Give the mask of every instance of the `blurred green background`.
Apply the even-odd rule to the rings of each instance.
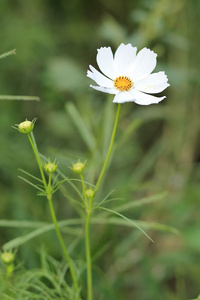
[[[89,89],[90,79],[86,78],[86,73],[89,63],[96,67],[96,49],[105,46],[111,46],[114,52],[120,43],[131,43],[139,48],[148,47],[158,53],[158,63],[155,71],[166,71],[171,86],[162,93],[168,97],[158,105],[143,107],[130,102],[122,106],[116,141],[116,149],[104,184],[103,195],[115,188],[115,197],[123,197],[124,201],[132,201],[161,192],[168,192],[161,201],[138,207],[128,212],[127,216],[134,219],[162,223],[180,229],[180,235],[151,229],[146,231],[155,240],[154,245],[136,229],[111,226],[96,226],[92,227],[93,246],[92,251],[94,255],[107,244],[105,252],[95,263],[104,273],[109,282],[99,280],[99,271],[94,271],[96,299],[104,299],[179,300],[196,298],[200,292],[200,227],[199,216],[200,174],[199,119],[200,103],[199,98],[200,74],[198,65],[200,60],[199,41],[200,0],[143,0],[139,1],[93,0],[23,1],[0,1],[1,54],[16,48],[17,54],[0,60],[0,95],[32,95],[40,97],[41,102],[0,101],[0,180],[1,198],[0,219],[18,220],[51,221],[48,206],[45,199],[37,197],[34,189],[18,178],[20,168],[39,176],[39,173],[27,138],[10,127],[27,119],[38,118],[34,132],[40,150],[46,157],[57,158],[61,170],[68,176],[74,176],[68,167],[79,159],[87,161],[86,179],[94,183],[100,169],[107,146],[116,107],[111,96]],[[40,266],[39,252],[41,245],[45,244],[49,254],[60,260],[60,249],[53,232],[31,240],[18,249],[18,257],[28,269]],[[54,202],[59,220],[78,216],[73,207],[59,191]],[[16,237],[26,233],[26,229],[1,227],[0,241],[1,245]],[[84,258],[84,246],[79,245],[73,254],[74,258]]]

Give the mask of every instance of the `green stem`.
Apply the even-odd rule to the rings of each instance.
[[[88,201],[85,191],[86,191],[85,185],[84,178],[82,174],[80,174],[80,178],[82,183],[83,196],[83,200],[85,204],[86,213],[87,213],[85,228],[85,249],[86,255],[87,273],[87,298],[88,300],[92,300],[93,297],[92,292],[92,270],[91,259],[90,240],[90,235],[89,231],[91,215],[92,211],[92,202],[90,201]]]
[[[87,215],[85,229],[85,241],[86,253],[87,271],[87,298],[88,300],[92,300],[93,299],[92,292],[92,271],[91,258],[90,241],[90,236],[89,232],[90,224],[91,214],[91,210],[89,210],[88,212],[87,210]]]
[[[75,273],[70,257],[66,249],[65,244],[61,235],[57,221],[53,206],[52,201],[52,195],[48,195],[47,198],[48,198],[50,210],[53,222],[55,227],[56,233],[65,257],[69,267],[73,282],[75,289],[78,294],[79,290],[79,289]]]
[[[91,259],[90,240],[90,235],[89,231],[91,215],[92,211],[92,203],[90,200],[89,203],[85,192],[86,190],[85,185],[84,178],[82,174],[80,174],[80,178],[82,182],[83,198],[84,203],[85,201],[85,207],[87,215],[86,219],[85,230],[85,247],[86,255],[87,273],[87,298],[88,300],[92,300],[93,297],[92,292],[92,270]]]
[[[51,185],[52,173],[49,173],[49,177],[48,186],[48,192],[52,193],[51,192]]]
[[[85,205],[85,208],[88,209],[88,203],[85,191],[86,191],[85,185],[84,178],[82,174],[80,174],[81,183],[82,183],[83,197],[83,201]]]
[[[86,252],[87,272],[87,300],[91,300],[93,299],[92,290],[92,267],[91,260],[90,239],[90,232],[89,234],[90,226],[91,215],[92,211],[93,201],[90,201],[89,208],[86,207],[87,216],[86,220],[85,229],[85,242]],[[119,103],[118,105],[117,111],[116,115],[113,129],[109,146],[107,154],[101,171],[94,190],[94,197],[99,187],[101,182],[108,164],[111,154],[113,146],[116,133],[120,110],[121,105]]]
[[[118,104],[117,112],[116,114],[115,121],[113,129],[111,138],[110,143],[108,150],[107,155],[102,168],[101,172],[97,181],[96,186],[94,192],[95,194],[99,188],[101,182],[103,177],[108,164],[109,160],[112,150],[114,142],[116,132],[119,116],[121,104],[119,102]]]
[[[34,143],[30,135],[28,133],[28,137],[32,148],[36,158],[41,175],[42,179],[45,189],[47,197],[49,204],[51,214],[57,236],[61,247],[63,251],[65,257],[68,264],[72,279],[76,293],[79,294],[79,289],[75,273],[70,257],[65,246],[65,244],[61,235],[59,227],[57,221],[53,206],[52,199],[51,180],[51,173],[49,176],[49,181],[47,186],[47,184],[42,166],[37,149],[37,147]],[[80,298],[81,297],[77,298],[80,299]]]
[[[36,148],[30,135],[29,133],[28,136],[28,137],[33,151],[37,161],[40,172],[44,186],[46,191],[47,191],[48,187],[47,188],[47,183],[45,178],[43,169],[41,163],[38,152]]]

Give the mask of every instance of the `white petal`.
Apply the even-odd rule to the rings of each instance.
[[[93,80],[99,85],[105,87],[112,88],[114,85],[113,81],[109,79],[96,70],[95,68],[90,65],[89,68],[90,66],[91,72],[89,69],[87,72],[87,77],[91,78]]]
[[[161,92],[169,86],[168,79],[164,72],[159,72],[150,75],[143,79],[139,81],[135,81],[134,84],[134,88],[140,91],[147,93],[157,93]]]
[[[167,97],[165,96],[161,97],[157,97],[150,95],[144,93],[136,90],[137,89],[133,89],[129,92],[132,94],[133,100],[130,100],[140,105],[148,105],[158,103]]]
[[[116,94],[118,91],[116,89],[112,88],[106,88],[99,86],[95,86],[91,85],[89,86],[96,90],[107,93],[112,94]]]
[[[154,69],[156,65],[156,60],[157,54],[150,50],[151,49],[143,48],[137,55],[131,67],[130,66],[130,71],[131,73],[127,75],[131,76],[131,79],[134,81],[140,80],[148,76]]]
[[[135,59],[136,55],[137,48],[132,46],[130,43],[126,45],[125,45],[122,43],[118,48],[115,53],[114,59],[117,72],[118,72],[117,76],[123,75],[126,76],[127,74],[127,72]]]
[[[99,49],[98,48],[97,59],[97,63],[99,67],[102,72],[103,73],[108,77],[112,79],[115,79],[116,77],[116,72],[114,64],[113,55],[113,54],[110,47],[103,47]]]
[[[130,92],[126,91],[121,91],[123,92],[118,92],[114,98],[113,101],[115,103],[122,103],[129,102],[133,101],[133,97]]]

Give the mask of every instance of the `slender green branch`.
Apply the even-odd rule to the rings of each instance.
[[[51,187],[51,183],[52,175],[53,174],[49,173],[49,179],[48,184],[49,190]]]
[[[86,209],[88,208],[88,204],[86,195],[85,191],[85,189],[86,191],[84,178],[81,172],[80,177],[82,185],[83,195],[83,199]]]
[[[92,291],[92,272],[91,259],[90,240],[90,222],[92,210],[92,202],[88,199],[87,198],[86,194],[85,190],[86,191],[84,179],[82,173],[80,175],[81,182],[82,180],[83,199],[83,200],[85,204],[86,214],[85,233],[85,248],[86,256],[87,274],[87,298],[88,300],[92,300],[93,296]]]
[[[72,279],[76,293],[79,294],[79,289],[78,284],[73,266],[69,255],[65,246],[65,244],[61,235],[60,231],[56,217],[53,206],[52,200],[52,196],[51,177],[51,172],[49,175],[49,180],[47,185],[47,183],[39,156],[39,155],[33,134],[32,132],[32,135],[28,134],[28,137],[32,148],[36,158],[41,175],[43,183],[45,188],[46,194],[49,204],[51,214],[55,229],[59,242],[65,257],[68,264]],[[80,298],[78,295],[78,300],[80,300]]]
[[[119,102],[116,115],[114,125],[110,142],[108,150],[105,161],[104,162],[101,172],[97,181],[96,186],[94,192],[95,194],[99,188],[101,182],[106,169],[109,161],[113,146],[116,132],[119,116],[121,104]]]
[[[31,134],[28,134],[28,138],[30,142],[31,146],[37,161],[40,172],[44,186],[46,191],[47,191],[47,185],[43,169],[41,163],[38,152],[36,148],[30,135]]]
[[[92,288],[92,267],[91,260],[90,239],[90,224],[92,209],[93,205],[93,201],[96,193],[99,188],[101,182],[108,164],[111,154],[113,146],[116,133],[120,110],[121,105],[119,103],[118,106],[116,115],[113,129],[109,146],[107,154],[101,171],[94,190],[94,195],[90,202],[88,206],[90,207],[86,208],[86,212],[87,214],[85,228],[85,244],[86,252],[87,272],[87,300],[91,300],[93,299]]]
[[[92,292],[92,271],[91,258],[90,241],[90,235],[89,231],[90,227],[91,211],[90,209],[88,212],[87,210],[87,215],[85,227],[85,247],[86,253],[87,271],[87,298],[88,300],[92,300],[93,299]]]
[[[48,195],[47,198],[48,198],[50,210],[53,222],[55,227],[56,233],[62,249],[65,257],[68,264],[69,268],[72,278],[75,289],[77,293],[79,293],[79,289],[77,281],[75,272],[69,255],[66,249],[65,244],[61,235],[57,221],[53,206],[52,201],[52,195]]]

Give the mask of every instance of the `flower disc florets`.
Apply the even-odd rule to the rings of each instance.
[[[148,94],[153,94],[160,93],[169,86],[167,77],[164,72],[160,72],[151,74],[156,66],[156,60],[157,54],[150,50],[151,49],[144,48],[136,54],[137,48],[132,46],[131,44],[120,44],[113,57],[113,54],[110,47],[103,47],[98,49],[97,58],[97,63],[102,73],[98,71],[92,66],[90,64],[90,70],[87,71],[87,76],[96,82],[97,86],[90,85],[91,87],[99,91],[115,95],[113,101],[114,103],[134,102],[141,105],[147,105],[159,102],[165,98],[165,96],[157,97]]]
[[[131,79],[126,76],[120,76],[115,79],[114,80],[114,87],[118,89],[120,91],[128,91],[133,87],[133,83]]]

